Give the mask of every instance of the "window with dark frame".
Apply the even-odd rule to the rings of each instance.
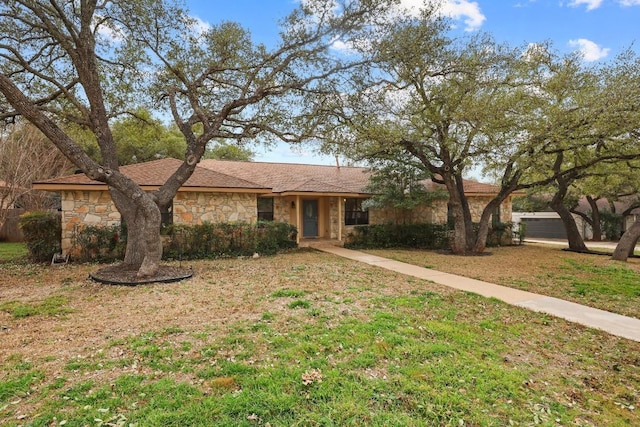
[[[500,206],[499,206],[495,208],[492,214],[492,227],[494,227],[500,224],[501,223],[500,218],[500,214],[501,214],[500,210]]]
[[[161,216],[161,227],[165,227],[173,224],[173,199],[167,206],[163,207],[160,208]]]
[[[365,199],[355,198],[346,198],[345,201],[345,210],[344,217],[345,225],[369,225],[369,214],[368,210],[363,209],[362,204]]]
[[[274,197],[259,197],[257,200],[257,212],[259,221],[274,221]]]

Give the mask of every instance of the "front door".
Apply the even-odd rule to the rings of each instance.
[[[318,237],[318,200],[303,200],[303,237]]]

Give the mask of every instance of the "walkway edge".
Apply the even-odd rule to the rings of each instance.
[[[563,300],[478,280],[425,268],[402,262],[336,246],[324,244],[314,244],[309,246],[320,251],[414,277],[426,280],[458,290],[475,293],[488,298],[495,298],[512,305],[547,314],[589,327],[601,330],[620,337],[640,342],[640,319],[625,316]]]

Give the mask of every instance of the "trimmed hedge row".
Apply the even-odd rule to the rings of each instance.
[[[272,255],[282,250],[296,246],[296,228],[286,223],[274,222],[261,222],[256,224],[240,223],[208,223],[193,226],[181,225],[172,225],[164,228],[161,232],[163,243],[163,259],[207,259],[236,256],[247,256],[256,253],[263,255]],[[77,233],[75,243],[78,249],[75,260],[87,262],[108,262],[123,259],[126,248],[127,232],[125,226],[87,226]]]
[[[450,241],[453,231],[445,224],[419,223],[417,224],[389,224],[356,226],[345,242],[345,247],[354,249],[363,248],[409,248],[437,250],[450,248]],[[512,222],[496,224],[490,229],[487,238],[487,246],[497,246],[511,244],[513,239]],[[524,229],[520,234],[520,238],[524,239]],[[474,229],[477,233],[478,224],[474,224]]]
[[[208,223],[193,226],[173,225],[165,228],[162,233],[169,238],[164,248],[164,257],[171,258],[193,259],[226,257],[231,256],[247,256],[256,253],[263,255],[272,255],[282,250],[295,247],[297,230],[294,226],[283,222],[258,222],[257,224],[237,223]]]
[[[426,249],[444,249],[449,248],[449,241],[450,231],[446,224],[418,223],[420,224],[390,224],[359,226],[354,227],[353,232],[346,238],[345,247],[356,249],[359,248],[385,248],[400,247]]]

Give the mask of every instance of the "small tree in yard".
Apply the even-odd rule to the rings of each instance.
[[[417,207],[430,205],[436,200],[446,200],[448,196],[445,190],[439,189],[429,191],[425,186],[426,182],[430,180],[430,176],[418,166],[412,164],[407,158],[405,163],[397,161],[387,161],[377,162],[372,168],[372,174],[366,190],[374,195],[364,203],[364,207],[387,208],[393,208],[396,213],[396,222],[409,223],[415,222],[414,212]]]
[[[0,6],[0,118],[10,122],[22,116],[46,135],[60,151],[90,178],[108,184],[111,197],[129,228],[124,267],[136,270],[139,277],[150,277],[158,272],[162,251],[160,236],[160,208],[169,204],[180,187],[191,175],[205,151],[208,142],[213,140],[278,139],[291,142],[299,141],[312,134],[315,104],[303,97],[308,91],[317,94],[335,88],[333,75],[353,65],[331,52],[330,48],[335,42],[350,43],[350,37],[358,37],[386,6],[386,2],[315,0],[304,1],[284,22],[280,41],[274,49],[253,42],[245,29],[228,22],[200,31],[185,11],[169,0],[124,0],[104,2],[96,0],[4,0]],[[184,162],[158,190],[147,193],[120,172],[116,145],[111,124],[112,119],[145,103],[168,110],[186,142]],[[91,132],[99,146],[101,164],[92,159],[62,126],[65,122]]]
[[[27,210],[43,210],[55,208],[55,202],[49,193],[31,190],[32,181],[51,178],[65,174],[72,170],[72,164],[60,151],[50,149],[50,143],[39,130],[28,124],[12,124],[3,127],[0,131],[0,229],[6,220],[10,208],[16,205]]]

